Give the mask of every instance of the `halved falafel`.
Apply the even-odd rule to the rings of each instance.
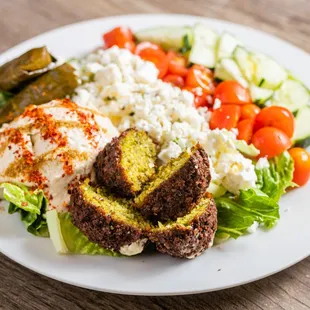
[[[116,198],[106,190],[93,187],[90,185],[88,179],[85,182],[74,189],[71,195],[71,199],[69,209],[72,216],[72,223],[76,226],[87,236],[90,241],[97,243],[103,247],[109,249],[119,252],[125,255],[133,255],[138,254],[143,251],[144,246],[147,241],[147,235],[151,227],[150,223],[144,219],[137,211],[132,208],[130,201],[120,198]]]
[[[213,198],[203,197],[195,208],[188,214],[179,218],[175,222],[170,221],[164,224],[159,223],[159,227],[153,229],[149,235],[150,240],[155,243],[156,248],[159,252],[166,253],[174,257],[193,259],[198,256],[213,245],[214,236],[217,228],[217,210]]]
[[[171,160],[165,165],[159,168],[158,172],[151,181],[134,201],[136,206],[144,217],[156,222],[157,221],[175,220],[179,217],[183,216],[192,210],[206,191],[211,180],[208,156],[201,146],[198,144],[189,150],[184,151],[179,157]]]
[[[121,134],[118,138],[114,138],[111,143],[107,144],[105,148],[98,155],[95,163],[96,177],[98,184],[103,185],[119,195],[125,197],[130,197],[134,196],[141,191],[142,187],[155,172],[156,150],[156,146],[146,132],[133,129],[128,129]]]

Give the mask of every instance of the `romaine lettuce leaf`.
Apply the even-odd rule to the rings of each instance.
[[[97,244],[89,241],[87,237],[75,226],[74,226],[72,222],[70,213],[63,212],[59,213],[55,210],[47,211],[47,220],[49,232],[55,248],[58,253],[65,254],[71,253],[76,254],[99,255],[118,256],[122,256],[115,252],[103,248]]]
[[[222,235],[227,236],[227,233],[230,237],[237,238],[246,233],[249,227],[253,225],[255,221],[263,225],[267,228],[272,228],[276,223],[279,218],[279,206],[277,202],[258,189],[241,190],[239,196],[235,198],[224,196],[215,199],[218,212],[218,224],[217,237],[221,238]]]
[[[29,191],[27,187],[20,185],[19,186],[9,183],[4,183],[0,185],[0,188],[3,188],[3,193],[4,199],[10,202],[8,212],[11,214],[18,212],[21,216],[21,220],[24,224],[28,232],[33,234],[37,236],[48,237],[49,235],[46,220],[46,210],[48,202],[44,195],[42,190]]]
[[[294,165],[293,160],[288,152],[285,152],[280,155],[269,160],[269,168],[260,169],[256,169],[257,179],[256,187],[263,192],[268,196],[276,201],[279,201],[280,197],[285,193],[287,188],[290,187],[296,186],[296,184],[292,182],[293,177]]]

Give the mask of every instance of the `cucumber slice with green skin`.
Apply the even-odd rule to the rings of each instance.
[[[275,91],[274,95],[271,101],[271,104],[285,107],[293,112],[297,111],[310,103],[310,95],[309,91],[300,81],[292,79],[287,79],[281,86],[277,91]]]
[[[248,83],[247,82],[243,77],[243,75],[239,67],[235,61],[233,59],[229,58],[223,58],[217,65],[215,69],[215,78],[222,80],[235,80],[243,86],[247,88],[248,87]]]
[[[193,29],[193,43],[191,51],[189,57],[189,61],[192,63],[201,65],[205,66],[209,68],[214,68],[216,63],[216,48],[218,37],[217,33],[210,29],[206,26],[202,24],[196,24]]]
[[[234,36],[228,33],[223,33],[225,34],[222,34],[218,41],[217,56],[217,61],[218,61],[224,58],[230,58],[232,55],[237,46],[241,46],[242,44],[241,42],[237,40]]]
[[[244,48],[240,46],[237,46],[234,51],[233,53],[233,57],[236,62],[238,65],[245,78],[248,82],[252,82],[253,80],[255,69],[255,64],[252,59],[251,54],[249,51]]]
[[[265,102],[271,99],[274,93],[274,91],[272,90],[259,87],[253,84],[251,84],[249,88],[251,97],[253,102],[258,105],[264,105]]]
[[[293,141],[295,146],[299,146],[305,148],[310,146],[310,108],[309,106],[305,106],[299,110],[296,116],[295,121],[295,133],[294,131]]]
[[[224,195],[227,191],[222,185],[218,185],[215,183],[211,181],[209,187],[208,186],[207,192],[212,194],[214,198],[220,197]]]
[[[187,36],[190,44],[192,43],[192,28],[187,26],[177,27],[179,26],[166,26],[168,27],[163,27],[149,28],[144,30],[138,31],[134,34],[135,38],[140,42],[144,41],[148,41],[159,45],[166,50],[172,49],[174,50],[178,50],[183,47],[184,37]]]
[[[253,83],[258,86],[261,87],[274,90],[278,88],[288,77],[287,71],[274,60],[262,54],[255,53],[251,55],[251,58],[254,63],[254,70]]]
[[[261,152],[252,144],[248,145],[244,140],[236,140],[235,143],[235,145],[238,151],[244,155],[250,157],[256,157]]]

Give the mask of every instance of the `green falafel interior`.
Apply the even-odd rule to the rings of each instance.
[[[95,188],[90,185],[87,179],[80,187],[81,190],[85,199],[86,200],[92,202],[93,205],[100,209],[106,216],[110,216],[112,218],[117,218],[118,220],[131,225],[131,226],[143,229],[147,229],[151,228],[151,224],[141,216],[141,214],[132,207],[130,200],[122,198],[117,198],[113,195],[109,193],[106,189],[102,188]]]
[[[203,197],[200,201],[194,208],[191,212],[182,217],[178,217],[176,221],[168,221],[164,223],[158,222],[158,227],[154,228],[153,231],[163,230],[170,229],[177,226],[189,227],[192,223],[195,218],[198,217],[206,212],[210,205],[210,199],[206,197]]]
[[[178,171],[186,164],[190,157],[192,153],[198,149],[198,145],[196,145],[190,150],[185,150],[179,157],[172,159],[165,165],[160,167],[156,175],[140,194],[140,195],[135,198],[135,202],[137,206],[138,207],[143,204],[144,199],[155,189],[162,183],[170,178],[174,173]]]
[[[122,151],[121,164],[126,171],[128,178],[132,184],[132,188],[134,192],[140,191],[145,182],[155,173],[156,147],[154,143],[147,133],[143,131],[133,130],[129,130],[124,138],[120,140],[120,144]]]

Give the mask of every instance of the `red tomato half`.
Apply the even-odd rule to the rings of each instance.
[[[159,71],[158,78],[163,78],[166,74],[168,70],[168,64],[169,62],[166,54],[162,50],[158,50],[151,48],[146,48],[142,50],[141,50],[139,54],[139,56],[143,59],[147,61],[153,62]]]
[[[293,182],[294,182],[300,186],[301,186],[305,185],[308,181],[310,177],[310,155],[305,149],[297,147],[290,149],[289,152],[294,161],[294,169]]]
[[[240,120],[251,119],[255,119],[257,115],[260,111],[260,108],[254,104],[246,104],[241,106],[241,116]]]
[[[277,106],[272,106],[264,108],[260,111],[255,120],[254,131],[256,131],[263,127],[267,127],[268,126],[277,128],[281,130],[290,138],[293,136],[294,132],[295,123],[294,122],[294,117],[292,113],[287,109],[283,107]]]
[[[209,125],[212,130],[217,128],[231,130],[231,129],[236,127],[238,122],[240,118],[241,113],[240,106],[236,105],[224,105],[219,108],[213,111],[211,117]]]
[[[169,60],[168,71],[169,73],[178,75],[184,77],[188,74],[189,69],[187,67],[187,61],[185,57],[181,55],[179,55],[172,51],[169,51],[167,55],[167,56]]]
[[[271,158],[281,154],[286,150],[290,148],[292,143],[289,137],[282,131],[276,128],[272,127],[264,127],[255,132],[252,138],[252,142],[256,148],[260,151],[259,157],[264,157]]]
[[[186,79],[186,84],[187,86],[196,87],[200,87],[206,92],[209,94],[213,94],[215,86],[214,87],[213,75],[212,71],[207,68],[204,67],[199,65],[193,65],[189,70]]]
[[[237,126],[238,132],[237,140],[243,140],[248,144],[249,144],[252,138],[253,132],[254,120],[252,119],[246,119],[240,121]]]
[[[248,90],[235,81],[225,81],[223,82],[222,82],[216,87],[214,95],[214,99],[219,99],[222,103],[223,104],[248,104],[252,103],[250,95]]]
[[[184,87],[185,82],[184,81],[183,77],[178,75],[170,74],[169,74],[167,75],[163,78],[164,83],[165,82],[170,83],[176,86],[181,88]]]
[[[126,27],[117,27],[112,30],[104,34],[103,37],[104,43],[106,48],[109,48],[115,45],[116,45],[121,48],[125,48],[128,49],[133,52],[135,48],[135,44],[133,38],[133,34],[130,28]]]

